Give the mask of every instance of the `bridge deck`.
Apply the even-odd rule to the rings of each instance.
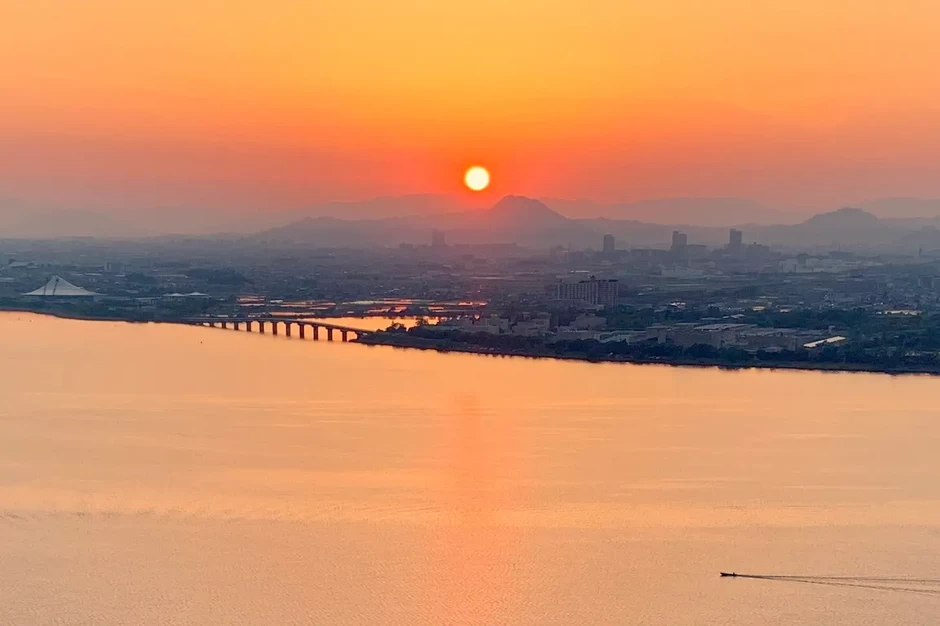
[[[321,321],[316,318],[292,318],[277,316],[259,316],[255,317],[209,317],[187,318],[183,319],[181,323],[196,324],[219,323],[246,323],[250,322],[279,323],[286,323],[303,325],[356,333],[359,336],[376,332],[372,330],[363,329]]]

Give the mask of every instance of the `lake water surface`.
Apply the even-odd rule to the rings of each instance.
[[[3,313],[0,324],[0,625],[289,625],[642,625],[936,624],[940,619],[940,596],[861,588],[719,578],[718,571],[803,575],[940,577],[940,378],[805,372],[739,371],[487,357],[321,342],[198,327],[85,322]]]

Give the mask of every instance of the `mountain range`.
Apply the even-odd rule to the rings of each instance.
[[[322,246],[396,245],[400,243],[428,243],[431,229],[444,231],[448,242],[457,244],[513,242],[531,247],[568,246],[575,248],[598,247],[604,234],[613,234],[622,247],[669,247],[673,230],[680,230],[688,234],[689,242],[713,246],[722,245],[728,241],[728,229],[719,227],[657,224],[635,220],[615,220],[603,218],[571,219],[554,210],[541,201],[520,196],[506,196],[489,209],[379,220],[341,220],[333,218],[307,218],[260,233],[254,238],[271,243],[289,243]],[[844,208],[816,215],[795,224],[751,225],[746,232],[745,241],[796,249],[828,248],[915,253],[921,250],[940,250],[940,218],[881,218],[860,208]]]
[[[474,208],[470,199],[444,195],[414,195],[324,205],[277,212],[223,213],[185,209],[170,209],[120,217],[92,211],[47,209],[0,197],[0,238],[49,238],[68,237],[139,238],[173,233],[204,236],[222,234],[229,237],[248,237],[254,241],[303,244],[310,246],[393,246],[402,243],[428,243],[431,230],[443,230],[449,243],[513,243],[537,247],[560,245],[577,248],[599,247],[603,234],[613,234],[621,247],[668,247],[674,229],[688,233],[690,242],[713,246],[727,243],[728,226],[715,224],[715,211],[726,217],[770,216],[775,214],[748,200],[692,198],[612,205],[591,204],[580,201],[534,199],[508,195],[489,208]],[[794,248],[833,248],[911,252],[940,249],[940,217],[929,215],[940,210],[940,200],[895,199],[870,202],[859,208],[845,208],[795,221],[796,214],[788,213],[789,223],[730,222],[745,231],[745,241]],[[655,215],[657,222],[610,217],[630,215]],[[713,223],[694,217],[711,214]],[[688,221],[678,221],[674,216],[687,216]]]

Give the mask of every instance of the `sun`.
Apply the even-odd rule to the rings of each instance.
[[[490,174],[483,166],[472,166],[465,173],[464,180],[465,184],[470,190],[477,191],[481,191],[487,188],[490,183]]]

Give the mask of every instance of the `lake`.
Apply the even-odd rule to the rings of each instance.
[[[719,578],[719,571],[816,576],[940,577],[940,378],[850,373],[739,371],[476,356],[321,342],[210,328],[75,321],[12,313],[0,315],[0,624],[281,625],[642,625],[936,624],[940,615],[940,596],[850,586]]]

